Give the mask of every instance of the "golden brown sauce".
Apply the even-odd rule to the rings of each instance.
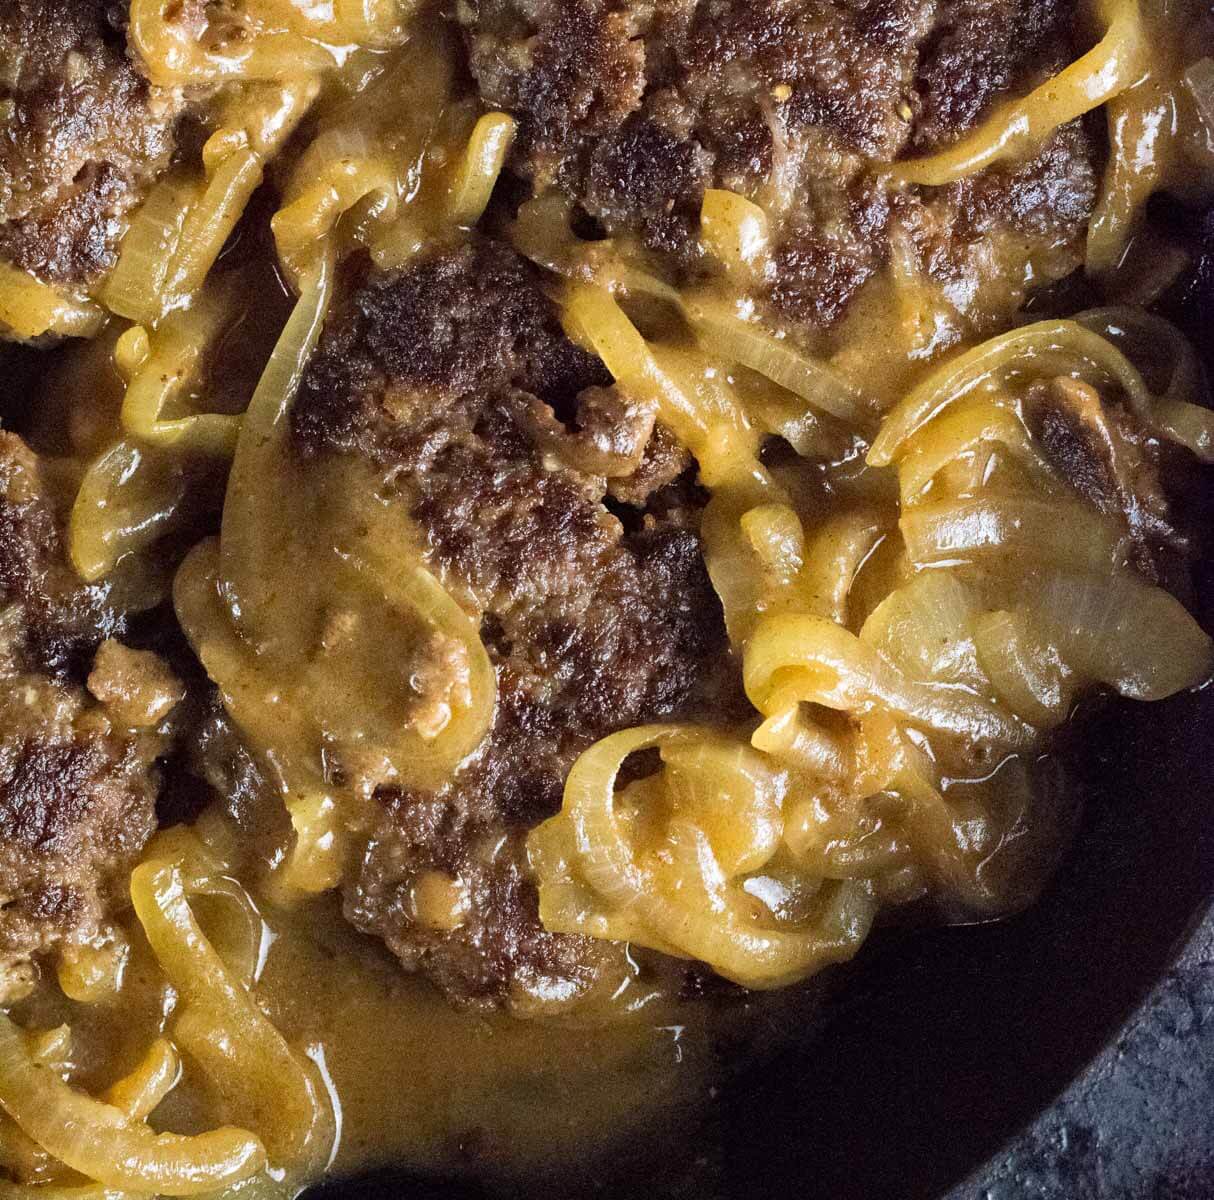
[[[308,827],[318,858],[291,869],[292,837],[277,809],[261,831],[237,833],[212,811],[199,824],[230,851],[224,870],[253,896],[258,915],[250,925],[247,905],[200,895],[190,901],[225,964],[245,964],[258,1007],[291,1047],[311,1061],[334,1113],[335,1137],[330,1170],[343,1174],[382,1164],[520,1174],[617,1141],[697,1108],[719,1077],[714,1047],[720,1031],[747,1022],[745,1006],[680,999],[675,976],[638,951],[615,988],[565,1016],[536,1019],[454,1011],[427,982],[404,975],[383,948],[355,933],[343,918],[333,886],[363,831],[358,797],[318,788],[314,762],[324,739],[283,725],[272,748],[289,764],[278,781],[297,828]],[[842,324],[814,348],[883,415],[893,408],[943,357],[1013,325],[1030,291],[1077,266],[1076,247],[1031,245],[1009,234],[979,240],[946,283],[926,277],[896,245],[891,266],[867,284]],[[381,591],[350,599],[352,583],[333,562],[355,527],[386,529],[385,506],[365,468],[336,468],[322,485],[293,473],[283,452],[266,473],[246,472],[273,500],[276,527],[243,566],[257,599],[241,617],[242,660],[228,683],[262,687],[263,679],[314,659],[328,606],[347,594],[346,617],[370,627],[390,607]],[[916,741],[956,816],[953,825],[916,836],[933,852],[960,840],[967,884],[973,875],[994,912],[1031,900],[1067,837],[1075,805],[1051,787],[1048,743],[1039,741],[985,761],[978,750],[955,756],[946,733]],[[70,1074],[73,1085],[97,1094],[135,1067],[148,1046],[188,1009],[161,972],[132,913],[120,917],[130,947],[117,990],[88,1004],[69,1000],[50,978],[12,1013],[28,1029],[71,1027]],[[845,587],[849,610],[836,622],[853,636],[906,577],[895,469],[866,466],[850,438],[841,438],[835,454],[771,471],[789,510],[826,527],[834,517],[871,517],[872,529]],[[289,308],[268,248],[247,231],[264,213],[254,212],[220,272],[259,300],[236,305],[208,369],[159,417],[180,418],[203,396],[209,413],[243,413]],[[120,436],[121,380],[110,366],[115,339],[104,333],[95,343],[60,353],[62,371],[50,373],[34,439],[62,456],[65,492],[73,492],[89,459]],[[1000,446],[983,444],[951,459],[928,484],[928,499],[1022,484],[1027,470]],[[187,1055],[180,1082],[154,1112],[153,1126],[186,1133],[211,1129],[227,1112],[226,1098]],[[320,679],[352,745],[366,733],[356,704],[343,704],[375,678],[377,642]],[[189,458],[184,483],[198,523],[178,528],[183,543],[217,532],[221,468]],[[1177,68],[1170,50],[1159,79],[1125,95],[1123,120],[1141,123],[1135,154],[1153,155],[1157,113]],[[751,404],[791,402],[743,371],[723,376],[713,360],[691,372],[689,391],[701,396],[717,384]],[[892,869],[872,888],[890,903],[927,895],[922,875]],[[439,924],[458,919],[458,899],[440,879],[419,900]],[[408,255],[436,217],[426,210],[415,227],[402,223],[384,253]],[[174,560],[142,582],[141,602],[165,597]],[[750,881],[756,900],[785,886],[780,864]],[[416,641],[416,620],[395,610],[390,635],[400,646]],[[904,849],[891,834],[887,846],[844,846],[856,855],[885,853],[898,869]],[[314,247],[305,241],[290,265],[306,286]],[[472,113],[460,110],[452,121],[452,145],[468,136]],[[801,895],[787,886],[789,908],[812,907],[817,880]],[[383,540],[416,552],[402,520]],[[44,1162],[25,1172],[31,1180],[49,1178],[55,1169]],[[342,83],[357,92],[358,56]],[[983,377],[987,400],[1007,381]],[[814,813],[797,808],[812,843]],[[294,705],[282,704],[286,724],[300,716]],[[135,508],[148,523],[171,516]],[[300,668],[300,693],[317,682]],[[788,1005],[810,1004],[810,991]]]

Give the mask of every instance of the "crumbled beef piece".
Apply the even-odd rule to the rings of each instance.
[[[668,428],[658,423],[646,444],[641,462],[634,472],[609,482],[608,492],[613,500],[641,509],[665,489],[687,474],[694,466],[693,457]]]
[[[994,166],[985,171],[922,197],[907,195],[892,198],[890,227],[906,231],[920,266],[931,277],[961,294],[978,293],[984,287],[1014,287],[1021,278],[1061,279],[1082,263],[1084,232],[1098,192],[1097,154],[1093,139],[1081,121],[1057,129],[1033,159]],[[1015,247],[1010,258],[998,250],[999,244]]]
[[[15,618],[0,625],[0,670],[42,673],[60,682],[83,682],[96,644],[122,630],[120,618],[108,604],[105,586],[83,586],[67,561],[53,505],[49,500],[36,458],[15,435],[0,432],[0,601]]]
[[[1096,508],[1123,521],[1132,546],[1135,565],[1150,578],[1158,580],[1167,572],[1167,552],[1183,550],[1183,538],[1173,524],[1169,502],[1160,480],[1158,448],[1129,411],[1122,405],[1105,402],[1093,387],[1068,377],[1061,377],[1048,385],[1037,385],[1029,391],[1024,409],[1028,425],[1053,470]]]
[[[72,668],[86,664],[105,631],[121,628],[98,591],[80,586],[65,562],[59,526],[36,456],[13,434],[0,434],[0,972],[11,973],[22,961],[61,942],[84,940],[99,935],[108,903],[115,897],[155,824],[155,760],[161,741],[155,734],[117,731],[107,716],[71,678]]]
[[[0,718],[0,971],[64,940],[82,941],[101,933],[108,905],[122,894],[126,877],[155,826],[155,759],[160,743],[153,735],[117,733],[98,711],[87,706],[79,689],[66,688],[40,676],[17,676],[4,679]]]
[[[124,218],[172,155],[174,123],[181,107],[181,96],[147,84],[127,48],[121,6],[106,0],[7,0],[0,8],[0,258],[50,281],[82,283],[111,266]]]
[[[973,242],[1001,227],[1029,238],[1047,239],[1060,231],[1083,228],[1094,207],[1097,186],[1096,157],[1093,141],[1082,122],[1075,122],[1060,128],[1031,160],[996,167],[946,188],[943,197],[955,215],[955,235],[963,242]]]
[[[651,514],[629,534],[604,506],[605,477],[581,471],[542,449],[533,435],[538,397],[572,419],[581,394],[600,419],[612,408],[597,389],[607,382],[598,363],[567,342],[529,267],[505,249],[485,242],[435,253],[403,271],[364,279],[328,327],[304,380],[292,416],[295,447],[302,458],[353,451],[379,464],[416,523],[433,564],[471,596],[498,679],[498,711],[486,742],[443,790],[428,794],[384,790],[359,873],[347,885],[345,909],[358,927],[381,936],[407,967],[424,969],[461,1004],[520,1006],[580,994],[619,960],[620,947],[542,930],[523,849],[526,831],[559,808],[565,775],[578,753],[612,730],[736,703],[736,673],[728,658],[719,605],[707,577],[694,524]],[[436,873],[455,881],[467,903],[455,929],[419,921],[415,889]],[[631,421],[628,404],[619,404],[620,420]]]
[[[105,706],[109,715],[119,724],[129,728],[149,728],[160,723],[184,697],[184,688],[166,662],[152,651],[131,649],[115,639],[107,639],[98,647],[87,683],[89,692]]]
[[[966,245],[1004,228],[1054,246],[1070,243],[1077,252],[1094,199],[1094,148],[1077,127],[1049,143],[1039,158],[944,192],[894,189],[873,165],[934,148],[968,131],[1005,92],[1026,89],[1071,58],[1072,2],[1061,0],[684,0],[657,6],[645,0],[479,0],[461,5],[472,69],[486,104],[507,108],[521,119],[513,166],[539,190],[560,186],[610,235],[630,235],[664,256],[675,274],[699,273],[698,213],[706,186],[736,190],[763,204],[772,226],[775,259],[764,290],[775,320],[825,330],[842,318],[859,290],[888,260],[891,216],[946,229],[950,267],[967,258]],[[933,212],[907,216],[910,206]]]

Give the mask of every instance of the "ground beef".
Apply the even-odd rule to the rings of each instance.
[[[468,592],[498,676],[498,714],[486,744],[447,787],[432,795],[381,790],[381,817],[372,831],[360,870],[347,886],[346,911],[357,926],[382,937],[407,967],[424,969],[459,1003],[521,1006],[582,993],[620,956],[621,948],[586,938],[548,934],[540,926],[523,846],[526,830],[559,808],[566,771],[580,751],[613,729],[729,706],[737,681],[727,655],[720,609],[704,568],[688,490],[658,510],[630,509],[629,532],[605,505],[606,479],[567,466],[535,441],[535,406],[543,401],[552,421],[574,418],[580,393],[598,415],[630,406],[607,403],[600,364],[566,341],[529,267],[498,245],[481,242],[433,255],[399,273],[372,275],[355,283],[344,309],[331,320],[292,411],[295,446],[304,458],[337,452],[359,453],[380,465],[425,538],[433,564]],[[438,877],[461,892],[465,909],[457,928],[436,928],[418,919],[418,891]]]
[[[1028,89],[1073,56],[1071,0],[682,0],[660,5],[646,0],[469,0],[460,7],[474,75],[486,104],[516,113],[521,124],[514,165],[538,190],[560,186],[610,233],[634,235],[685,273],[697,269],[697,218],[704,187],[727,187],[759,200],[772,219],[777,247],[769,294],[777,317],[824,329],[840,319],[861,287],[887,260],[890,223],[945,225],[952,240],[951,265],[964,258],[963,242],[988,235],[997,222],[1051,243],[1079,242],[1095,197],[1093,147],[1073,129],[1050,143],[1039,158],[1014,170],[988,171],[980,184],[946,194],[892,188],[873,165],[938,146],[974,126],[1003,91]],[[906,211],[918,206],[933,210],[927,219]],[[974,208],[982,219],[963,219]]]
[[[930,32],[921,45],[915,84],[916,119],[911,143],[916,150],[930,150],[955,139],[958,134],[972,128],[1001,93],[1034,85],[1057,68],[1060,46],[1066,43],[1076,6],[1063,0],[942,0],[936,7]]]
[[[166,166],[173,147],[173,127],[180,108],[180,96],[148,85],[127,49],[122,5],[108,0],[6,0],[0,7],[0,257],[49,281],[86,282],[111,265],[125,215],[138,202],[151,179]]]
[[[119,632],[122,623],[106,608],[104,593],[80,586],[65,563],[60,531],[38,460],[15,435],[0,433],[0,991],[7,991],[25,959],[64,941],[81,941],[99,935],[108,902],[123,888],[126,875],[155,825],[155,759],[161,745],[155,732],[120,731],[105,708],[93,703],[79,682],[105,632]]]
[[[1175,526],[1170,503],[1161,481],[1160,446],[1124,404],[1103,399],[1094,387],[1064,376],[1050,383],[1033,386],[1025,400],[1025,418],[1052,469],[1094,507],[1122,523],[1129,539],[1134,564],[1148,579],[1169,583],[1174,560],[1187,548],[1184,536]]]
[[[59,683],[84,683],[97,644],[122,630],[120,617],[108,604],[106,587],[82,585],[66,558],[55,508],[48,494],[37,458],[16,435],[0,432],[0,613],[6,614],[0,634],[0,672],[44,674]]]

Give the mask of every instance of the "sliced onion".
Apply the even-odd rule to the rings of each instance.
[[[1141,80],[1150,46],[1150,35],[1144,30],[1137,0],[1104,0],[1102,6],[1108,30],[1098,45],[1022,99],[1002,106],[971,134],[954,145],[932,155],[898,164],[895,176],[912,183],[939,187],[971,175],[995,162],[1027,153],[1060,126],[1097,108]]]
[[[906,444],[905,451],[897,466],[903,508],[909,507],[917,503],[934,478],[948,465],[967,453],[986,443],[999,443],[1011,450],[1028,467],[1036,466],[1040,460],[1031,445],[1026,429],[1014,412],[997,404],[981,403],[946,413],[919,430]]]
[[[289,523],[270,519],[278,509],[278,497],[289,494],[294,482],[283,472],[279,451],[291,403],[322,330],[329,303],[332,279],[332,263],[324,258],[316,272],[308,278],[261,375],[246,412],[230,472],[221,533],[222,575],[238,599],[239,608],[253,619],[259,611],[266,611],[273,594],[273,584],[266,580],[265,564],[282,560],[284,543],[296,532]]]
[[[341,40],[350,40],[360,45],[379,48],[394,45],[407,36],[408,20],[418,7],[410,0],[334,0],[333,10],[336,29],[343,35]]]
[[[713,354],[735,361],[769,379],[823,411],[860,429],[868,428],[874,419],[871,407],[856,389],[835,371],[782,338],[763,329],[753,321],[742,318],[727,304],[706,295],[682,300],[684,314],[701,343]]]
[[[171,314],[150,338],[150,350],[128,382],[121,410],[122,429],[133,438],[155,445],[176,447],[219,457],[231,456],[241,425],[241,417],[222,413],[201,413],[175,418],[164,417],[164,410],[181,389],[196,379],[201,363],[230,317],[227,293],[223,289],[205,293],[192,308]]]
[[[998,611],[983,615],[973,624],[973,637],[978,660],[999,697],[1016,715],[1038,728],[1047,729],[1062,723],[1070,712],[1073,689],[1069,672],[1059,657],[1058,647],[1044,644],[1023,612]]]
[[[691,744],[670,743],[662,748],[661,755],[666,768],[665,782],[676,814],[686,815],[707,836],[714,857],[727,878],[761,869],[770,859],[780,844],[783,825],[781,809],[788,782],[786,774],[774,768],[771,762],[741,742],[706,734]]]
[[[909,393],[885,419],[866,459],[871,466],[886,466],[904,457],[908,440],[949,405],[985,385],[1001,380],[1010,373],[1048,375],[1076,374],[1110,380],[1120,387],[1137,413],[1149,411],[1150,396],[1140,373],[1108,340],[1073,320],[1047,320],[999,335],[945,362]]]
[[[1080,678],[1114,687],[1122,695],[1139,700],[1158,700],[1205,682],[1211,676],[1212,641],[1180,602],[1164,589],[1148,584],[1132,572],[1123,571],[1111,576],[1091,576],[1057,573],[1023,583],[1023,603],[1032,625],[1046,643],[1058,646],[1063,660]]]
[[[562,813],[544,822],[527,836],[528,859],[538,885],[540,918],[545,930],[556,933],[580,934],[604,940],[627,942],[643,946],[674,957],[687,957],[679,948],[656,937],[633,909],[612,905],[580,878],[573,825],[567,814]]]
[[[11,1183],[0,1179],[0,1200],[148,1200],[148,1193],[131,1191],[94,1184],[60,1186],[40,1184],[35,1187]]]
[[[816,529],[808,544],[801,592],[808,598],[803,610],[815,615],[827,617],[844,626],[849,618],[849,598],[853,582],[862,565],[879,541],[885,529],[884,519],[874,512],[862,508],[852,512],[841,513],[825,521]]]
[[[673,899],[669,880],[662,880],[636,857],[616,812],[615,779],[625,758],[643,748],[691,743],[701,734],[692,726],[648,726],[609,736],[581,755],[566,781],[565,810],[572,821],[579,864],[587,883],[612,905],[635,913],[660,939],[713,966],[720,973],[749,987],[776,987],[824,965],[852,956],[869,930],[876,908],[869,892],[860,884],[846,884],[834,889],[814,926],[801,929],[771,930],[758,927],[730,896],[704,879],[716,862],[702,832],[685,822],[672,822],[675,840],[666,847],[684,884],[682,899]],[[705,887],[715,890],[713,895],[702,894]]]
[[[325,253],[325,242],[333,232],[340,218],[360,201],[371,195],[381,195],[396,203],[397,182],[395,166],[385,156],[367,158],[330,160],[320,177],[310,182],[297,198],[276,213],[271,221],[276,245],[283,263],[302,291],[304,279],[323,269],[321,261]]]
[[[246,1131],[227,1127],[192,1136],[155,1132],[145,1124],[133,1121],[118,1109],[75,1090],[51,1070],[36,1063],[29,1054],[19,1029],[6,1015],[0,1014],[0,1103],[27,1135],[72,1169],[108,1187],[175,1196],[198,1195],[257,1172],[266,1161],[262,1142]]]
[[[812,777],[838,781],[843,779],[851,764],[852,752],[845,742],[805,716],[799,700],[792,696],[786,705],[777,700],[771,704],[772,714],[762,721],[751,737],[751,744],[776,760]]]
[[[761,268],[769,255],[770,239],[767,215],[757,204],[732,191],[711,188],[705,190],[701,208],[701,235],[707,249],[732,274],[744,277]]]
[[[146,1118],[178,1082],[181,1072],[180,1059],[171,1043],[164,1038],[158,1038],[152,1042],[144,1057],[133,1071],[110,1086],[104,1096],[105,1101],[119,1109],[132,1119]]]
[[[870,615],[859,635],[862,641],[874,647],[910,678],[926,682],[962,684],[975,689],[986,683],[976,661],[973,642],[967,630],[980,611],[980,597],[952,572],[943,569],[921,572],[909,584],[890,593]]]
[[[1128,358],[1140,367],[1152,392],[1145,405],[1136,409],[1136,415],[1154,432],[1166,439],[1188,448],[1204,463],[1214,462],[1214,412],[1208,407],[1209,391],[1203,368],[1187,338],[1172,324],[1158,316],[1138,308],[1119,306],[1092,310],[1079,314],[1076,320],[1124,350]]]
[[[514,119],[501,112],[483,114],[477,121],[451,184],[449,202],[451,219],[457,226],[468,228],[476,224],[486,207],[514,140],[517,124]]]
[[[184,223],[179,251],[175,256],[165,286],[163,308],[172,307],[185,301],[200,289],[210,269],[219,255],[263,177],[263,159],[250,149],[242,148],[234,151],[218,166]]]
[[[151,82],[168,88],[252,79],[278,80],[323,72],[337,65],[333,51],[319,42],[291,31],[248,32],[246,37],[226,39],[222,48],[208,49],[195,35],[188,22],[174,19],[170,12],[174,0],[131,0],[129,11],[129,40]]]
[[[136,868],[131,877],[131,900],[155,955],[186,1008],[178,1021],[177,1035],[185,1049],[213,1068],[218,1062],[217,1087],[258,1126],[277,1163],[293,1166],[326,1161],[333,1134],[331,1118],[319,1086],[242,986],[234,979],[196,922],[187,899],[180,869],[173,862],[152,860]]]
[[[164,290],[170,267],[181,243],[183,228],[190,210],[198,201],[201,190],[199,182],[178,169],[157,182],[135,213],[120,245],[118,259],[106,283],[103,298],[110,310],[142,325],[153,326],[164,314]]]
[[[1021,571],[1026,563],[1066,566],[1094,571],[1108,571],[1124,560],[1124,540],[1111,520],[1083,504],[1016,494],[994,499],[948,501],[919,505],[905,512],[899,523],[909,560],[920,565],[982,561],[1012,571]]]
[[[178,464],[167,462],[130,440],[120,440],[91,463],[80,484],[69,521],[69,550],[74,568],[83,579],[91,583],[110,575],[121,560],[150,546],[173,526],[187,493],[186,479]]]
[[[1031,732],[991,704],[959,688],[925,684],[906,678],[867,644],[832,621],[800,614],[786,614],[761,618],[744,652],[744,681],[748,697],[760,711],[767,714],[777,696],[784,705],[790,693],[803,701],[850,713],[863,713],[883,705],[909,722],[923,728],[984,743],[1011,746],[1027,744]]]
[[[74,298],[59,290],[8,264],[0,262],[0,331],[8,330],[17,340],[29,340],[49,334],[71,337],[91,337],[99,331],[106,317],[100,308],[85,298]]]

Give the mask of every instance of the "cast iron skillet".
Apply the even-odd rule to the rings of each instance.
[[[1073,760],[1085,795],[1084,816],[1072,850],[1052,884],[1032,909],[999,924],[878,935],[812,1027],[759,1042],[780,1049],[733,1064],[730,1078],[699,1122],[681,1123],[592,1161],[572,1153],[563,1170],[516,1187],[386,1172],[315,1187],[306,1200],[471,1200],[515,1193],[535,1198],[596,1194],[620,1200],[674,1196],[746,1200],[809,1195],[841,1200],[934,1200],[975,1170],[1056,1098],[1136,1010],[1208,909],[1214,886],[1214,686],[1150,706],[1106,703],[1090,716],[1087,738]],[[1185,228],[1198,254],[1196,269],[1158,307],[1186,330],[1214,375],[1214,214],[1160,214]],[[1201,623],[1214,631],[1213,536],[1198,583]],[[1213,493],[1196,525],[1214,535]],[[755,1021],[787,1021],[787,1007],[765,1013],[760,1000]],[[1159,1079],[1158,1103],[1168,1104],[1168,1079]]]
[[[1055,1098],[1111,1038],[1173,961],[1181,942],[1210,905],[1214,872],[1214,687],[1149,706],[1108,704],[1094,715],[1077,765],[1085,794],[1084,818],[1072,851],[1045,895],[1027,912],[999,924],[876,935],[831,1001],[800,1029],[788,1029],[788,1006],[756,1000],[754,1022],[768,1053],[756,1054],[752,1044],[722,1050],[730,1072],[713,1103],[695,1120],[677,1113],[668,1127],[592,1161],[572,1149],[564,1168],[516,1187],[477,1183],[474,1177],[434,1178],[389,1171],[312,1188],[307,1200],[483,1200],[515,1192],[536,1200],[596,1193],[617,1200],[684,1196],[696,1200],[755,1200],[810,1195],[842,1200],[934,1200],[988,1159]],[[1198,253],[1197,268],[1160,306],[1186,330],[1214,373],[1214,210],[1204,216],[1179,215]],[[20,429],[20,404],[43,369],[39,356],[9,348],[1,355],[9,422]],[[1214,540],[1211,536],[1199,589],[1202,624],[1214,631]],[[1214,490],[1197,524],[1214,535]],[[1161,1081],[1160,1103],[1167,1104],[1166,1080]]]

